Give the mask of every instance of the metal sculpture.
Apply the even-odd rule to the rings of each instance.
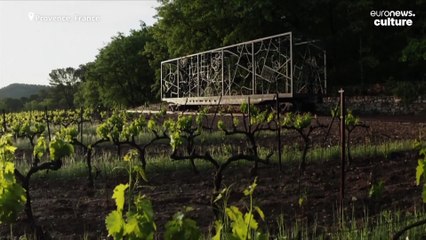
[[[274,99],[278,93],[279,98],[291,98],[296,94],[306,94],[312,91],[317,93],[325,91],[325,53],[322,57],[313,56],[310,42],[298,44],[296,48],[304,50],[296,53],[296,62],[293,56],[292,32],[254,40],[169,60],[161,62],[161,100],[179,105],[239,104],[247,101],[249,96],[252,103],[257,103]],[[314,49],[323,53],[318,47]]]

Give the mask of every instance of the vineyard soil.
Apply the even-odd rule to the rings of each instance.
[[[276,231],[276,219],[282,213],[288,223],[294,223],[296,219],[309,223],[316,221],[317,224],[326,228],[333,224],[339,197],[340,169],[339,159],[326,159],[322,161],[309,162],[301,181],[300,192],[296,179],[298,178],[297,165],[285,163],[281,173],[275,165],[262,165],[258,175],[258,186],[254,194],[256,204],[263,209],[267,217],[267,225],[271,232]],[[50,179],[48,175],[39,177],[32,183],[33,207],[37,222],[55,239],[82,239],[85,234],[90,239],[105,239],[107,234],[104,221],[107,214],[115,208],[114,202],[111,197],[114,185],[128,181],[126,176],[112,178],[101,173],[95,180],[95,187],[93,191],[86,187],[87,182],[86,178],[72,179]],[[372,216],[383,210],[391,210],[412,211],[421,205],[421,188],[415,185],[415,169],[417,165],[418,154],[414,151],[404,151],[376,157],[355,158],[353,163],[347,170],[345,202],[348,215],[354,212],[357,218],[362,218],[367,209]],[[204,233],[208,232],[214,218],[210,205],[213,186],[213,169],[204,169],[196,176],[188,166],[187,170],[171,172],[153,171],[147,173],[150,181],[137,190],[151,198],[156,214],[156,221],[160,233],[166,221],[170,219],[176,211],[182,210],[184,206],[191,206],[194,210],[188,214],[202,227]],[[425,134],[425,122],[377,121],[369,118],[370,131],[382,140],[416,139]],[[224,173],[224,184],[228,186],[233,185],[229,203],[243,206],[245,200],[242,192],[253,180],[249,173],[251,165],[243,164],[235,164]],[[384,182],[384,192],[374,201],[367,196],[371,185],[380,181]],[[23,214],[13,228],[15,234],[27,232]],[[360,143],[365,141],[365,130],[354,131],[354,141]],[[10,230],[8,226],[1,226],[1,236],[7,236]],[[306,196],[306,200],[302,207],[298,205],[300,193]],[[338,129],[332,129],[334,137]],[[273,145],[274,138],[270,138],[270,144]],[[320,133],[316,137],[321,138]]]

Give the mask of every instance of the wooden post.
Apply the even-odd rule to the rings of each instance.
[[[45,118],[48,134],[49,143],[51,140],[51,134],[49,122],[49,119],[47,107],[45,107]]]
[[[344,91],[345,90],[341,89],[339,90],[340,96],[340,116],[341,114],[340,123],[340,137],[341,149],[340,153],[341,163],[341,176],[340,195],[340,204],[341,218],[342,224],[344,221],[344,200],[345,178],[345,163],[346,159],[345,146],[345,96]]]

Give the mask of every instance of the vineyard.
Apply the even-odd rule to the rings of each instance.
[[[272,109],[262,110],[252,105],[242,104],[239,113],[202,110],[196,113],[168,113],[164,111],[142,114],[123,111],[99,112],[89,109],[11,113],[3,113],[0,119],[0,239],[98,239],[229,239],[390,239],[419,239],[426,236],[425,226],[411,228],[410,224],[421,224],[426,215],[422,205],[426,198],[422,188],[426,158],[424,139],[426,128],[424,119],[361,119],[348,111],[344,122],[346,137],[345,193],[341,205],[339,189],[341,182],[339,114],[336,108],[328,116],[318,116],[307,113],[280,113]]]

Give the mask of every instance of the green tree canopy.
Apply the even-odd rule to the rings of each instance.
[[[155,43],[149,44],[147,50],[156,61],[151,61],[151,68],[160,69],[160,60],[166,60],[166,54],[170,58],[185,55],[257,38],[284,32],[292,31],[295,37],[295,41],[302,41],[308,39],[317,39],[321,41],[320,45],[327,51],[327,69],[329,86],[339,87],[353,84],[366,85],[391,79],[407,81],[424,79],[424,75],[419,68],[424,62],[424,51],[425,47],[424,36],[425,19],[420,10],[425,0],[407,2],[402,0],[383,2],[376,0],[363,0],[359,1],[341,0],[327,0],[317,1],[307,0],[293,1],[271,0],[214,0],[210,1],[196,0],[162,0],[158,11],[157,22],[151,30]],[[412,10],[416,15],[413,19],[414,25],[410,27],[378,27],[373,24],[374,18],[369,15],[372,10]]]
[[[146,27],[142,26],[141,30],[132,30],[128,36],[121,33],[116,34],[108,45],[101,49],[94,62],[84,65],[82,69],[84,76],[83,82],[79,89],[79,99],[85,99],[89,105],[93,105],[95,101],[99,100],[99,104],[110,107],[118,105],[129,107],[133,107],[138,106],[144,103],[153,101],[153,96],[156,96],[151,91],[151,85],[153,84],[154,72],[150,67],[147,57],[142,53],[146,44],[151,38]]]
[[[50,79],[49,78],[49,83],[53,88],[51,91],[51,96],[57,103],[56,107],[63,108],[74,108],[74,95],[76,91],[77,84],[80,80],[79,73],[72,67],[67,68],[57,69],[51,71],[49,75]]]
[[[82,65],[77,69],[54,70],[51,74],[52,85],[56,87],[54,93],[59,93],[64,86],[73,86],[75,92],[73,101],[69,94],[61,93],[65,98],[65,106],[73,104],[95,107],[100,106],[111,107],[116,106],[133,107],[158,100],[160,85],[160,75],[161,61],[224,46],[280,33],[292,31],[295,42],[310,40],[320,40],[317,44],[327,51],[327,70],[328,92],[335,93],[335,89],[350,85],[359,85],[364,92],[369,84],[386,82],[390,80],[425,82],[424,65],[426,60],[425,23],[421,8],[424,4],[424,0],[412,1],[399,0],[388,2],[373,0],[352,1],[348,0],[300,0],[296,1],[268,0],[161,0],[158,9],[157,22],[151,27],[141,26],[140,30],[131,30],[129,35],[118,33],[106,46],[101,49],[93,62]],[[416,15],[412,19],[414,23],[412,27],[376,27],[373,22],[375,18],[369,15],[372,10],[412,10]],[[50,94],[51,101],[45,101],[44,105],[55,104],[57,96]]]

